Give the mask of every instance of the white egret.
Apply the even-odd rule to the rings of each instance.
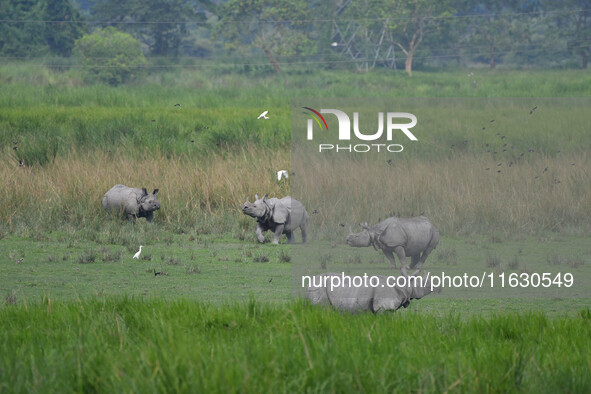
[[[139,257],[141,253],[142,249],[142,245],[140,245],[140,249],[139,250],[133,257],[133,259],[139,259]]]

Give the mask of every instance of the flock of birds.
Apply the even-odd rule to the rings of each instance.
[[[509,142],[506,138],[506,136],[499,132],[495,133],[495,137],[499,138],[503,142],[503,146],[498,146],[496,151],[493,143],[485,143],[484,148],[486,148],[486,153],[492,153],[494,156],[500,152],[507,152],[516,148],[514,145],[509,145]],[[502,169],[501,169],[504,163],[507,168],[514,166],[514,160],[517,161],[524,157],[526,153],[524,151],[512,160],[505,163],[499,161],[496,165],[496,173],[502,173]],[[453,150],[462,146],[467,146],[469,140],[465,140],[460,143],[455,144],[451,144],[450,149]],[[529,115],[533,115],[538,110],[538,106],[535,106],[529,110]],[[555,185],[561,183],[560,179],[556,178],[553,181]],[[494,118],[489,121],[489,130],[492,124],[496,122]],[[487,166],[484,171],[494,171],[495,169]],[[541,173],[543,174],[549,171],[549,167],[545,167]],[[534,149],[528,147],[527,153],[534,153]],[[482,132],[488,130],[486,125],[481,128]],[[540,178],[540,175],[535,175],[533,180]],[[392,161],[388,159],[388,164],[392,164]],[[575,166],[575,163],[571,163],[571,166]],[[562,151],[557,150],[557,154]]]

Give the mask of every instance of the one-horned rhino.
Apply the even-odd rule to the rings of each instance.
[[[354,286],[351,282],[347,283],[344,273],[338,274],[332,272],[314,276],[302,284],[307,284],[304,297],[314,305],[330,306],[339,311],[358,312],[370,311],[376,314],[408,307],[412,299],[420,299],[433,292],[440,292],[441,288],[435,288],[428,277],[409,277],[405,287],[393,286],[392,277],[377,275],[373,276],[377,281],[371,285]]]
[[[153,221],[154,211],[160,209],[160,204],[157,195],[159,189],[155,189],[150,195],[145,188],[131,188],[121,184],[117,184],[108,191],[104,196],[102,200],[103,207],[108,211],[117,211],[121,212],[129,219],[134,219],[140,217],[145,217],[148,222]]]
[[[249,202],[248,197],[242,208],[243,214],[253,217],[257,220],[256,236],[259,242],[264,243],[264,237],[263,232],[269,230],[274,231],[273,243],[278,244],[282,234],[286,234],[289,243],[293,243],[294,237],[293,232],[299,227],[301,231],[303,244],[307,242],[306,230],[309,216],[301,202],[289,196],[280,199],[274,198],[267,198],[267,194],[262,198],[255,194],[255,202]]]
[[[395,253],[398,257],[402,266],[401,270],[403,275],[407,275],[408,266],[406,260],[407,255],[411,257],[411,268],[417,268],[417,272],[421,269],[427,257],[435,248],[438,245],[440,237],[437,229],[425,216],[419,216],[410,218],[399,218],[393,217],[386,219],[371,227],[366,224],[362,225],[363,231],[356,233],[350,232],[346,239],[348,245],[356,247],[367,247],[371,245],[377,250],[381,250],[391,263],[392,268],[396,267]]]

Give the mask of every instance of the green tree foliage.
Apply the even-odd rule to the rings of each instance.
[[[483,54],[482,57],[487,58],[490,68],[495,68],[498,60],[503,58],[504,54],[518,49],[528,43],[529,35],[529,30],[528,19],[520,16],[519,13],[530,11],[524,4],[518,0],[478,0],[471,3],[474,13],[480,17],[471,18],[471,23],[466,34],[468,43],[479,52]]]
[[[260,49],[265,55],[276,72],[281,72],[281,56],[307,55],[314,52],[314,45],[310,38],[309,23],[312,15],[307,2],[302,0],[230,0],[219,9],[220,20],[216,27],[215,36],[223,38],[229,51],[239,51],[245,48],[252,47]]]
[[[187,35],[187,22],[203,20],[203,13],[197,13],[195,9],[196,5],[186,0],[130,0],[122,2],[118,0],[99,0],[92,9],[92,14],[95,19],[102,21],[107,25],[116,26],[121,30],[131,34],[149,47],[151,55],[162,56],[177,56],[183,37]]]
[[[75,42],[74,53],[86,67],[87,73],[91,80],[97,80],[115,85],[131,81],[143,72],[143,67],[147,62],[145,57],[141,49],[141,43],[130,35],[119,31],[113,27],[105,27],[107,28],[95,30],[92,34],[86,35]]]
[[[75,40],[84,34],[84,25],[80,13],[68,0],[2,0],[0,6],[0,54],[4,56],[25,57],[30,57],[51,54],[62,56],[70,56]]]
[[[548,2],[548,6],[558,10],[550,14],[550,19],[554,22],[555,32],[559,37],[566,41],[567,50],[580,59],[581,68],[587,68],[589,60],[591,56],[591,0],[570,0],[562,1],[552,0]]]
[[[360,47],[369,47],[371,53],[390,51],[393,46],[398,47],[405,55],[405,70],[412,77],[413,59],[421,43],[438,29],[443,17],[452,15],[454,11],[449,1],[413,0],[385,0],[375,1],[365,0],[350,3],[341,18],[349,24],[343,31],[342,40],[346,43],[348,52],[353,53]],[[355,21],[355,25],[351,27],[351,21]]]
[[[48,0],[45,15],[48,22],[45,23],[44,36],[51,52],[58,55],[66,57],[71,54],[75,41],[86,32],[86,25],[82,23],[83,19],[79,11],[71,5],[70,0]]]

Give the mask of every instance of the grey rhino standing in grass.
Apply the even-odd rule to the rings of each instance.
[[[407,287],[395,287],[388,283],[388,277],[380,275],[373,276],[378,278],[379,282],[359,287],[351,286],[351,284],[343,285],[343,274],[327,273],[311,277],[310,284],[306,288],[304,297],[314,305],[330,306],[339,311],[356,312],[370,311],[376,314],[388,311],[394,311],[409,305],[411,299],[420,299],[433,292],[440,292],[440,288],[432,288],[430,280],[425,278],[417,277],[409,277]],[[331,277],[335,277],[335,283],[331,282]],[[336,286],[336,278],[340,285]]]
[[[286,234],[289,243],[293,243],[294,237],[293,232],[299,227],[301,231],[303,244],[307,242],[306,230],[309,217],[303,205],[297,200],[289,196],[280,199],[274,198],[267,198],[267,194],[261,199],[257,194],[255,197],[256,201],[252,203],[247,199],[242,208],[243,214],[253,217],[257,220],[256,236],[260,243],[264,243],[264,237],[263,232],[270,230],[274,232],[273,243],[278,244],[282,234]]]
[[[395,253],[397,255],[402,265],[401,270],[403,275],[407,276],[407,272],[408,266],[406,260],[407,255],[411,257],[411,268],[417,268],[417,273],[421,269],[427,257],[435,248],[438,245],[440,237],[437,229],[425,216],[419,216],[410,218],[400,218],[392,217],[384,220],[374,226],[370,227],[366,224],[362,225],[363,231],[358,233],[354,233],[350,232],[346,239],[348,245],[356,247],[367,247],[371,245],[377,250],[381,250],[390,262],[392,269],[396,267]]]
[[[152,222],[155,211],[161,208],[157,195],[159,189],[155,189],[150,195],[145,188],[131,188],[121,184],[117,184],[106,193],[102,200],[102,204],[105,210],[122,212],[129,219],[135,219],[139,217],[145,217],[148,222]]]

